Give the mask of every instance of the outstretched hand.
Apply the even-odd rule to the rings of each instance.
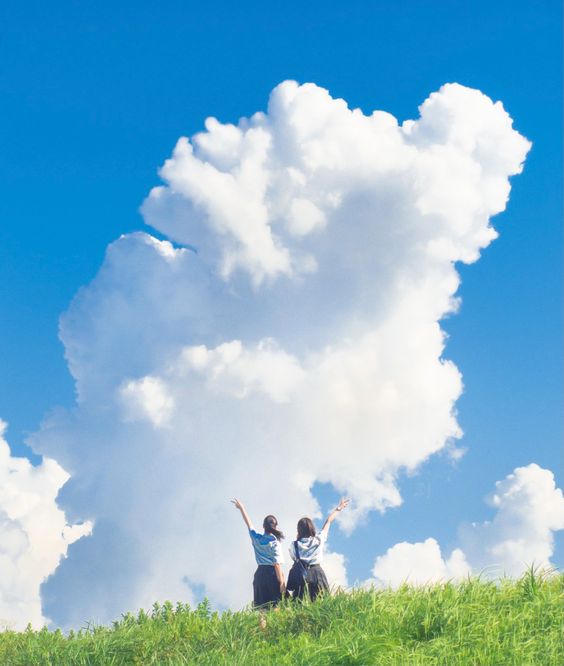
[[[240,500],[234,497],[231,501],[234,505],[241,513],[243,519],[249,530],[254,530],[253,526],[249,516],[244,506]]]
[[[336,510],[340,512],[348,506],[351,500],[347,498],[341,498],[338,505],[337,504]]]
[[[329,514],[321,531],[327,533],[329,529],[331,524],[336,518],[338,513],[340,512],[348,506],[350,502],[350,499],[342,497],[338,504]]]

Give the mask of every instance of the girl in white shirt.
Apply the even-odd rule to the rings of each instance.
[[[254,607],[261,608],[276,606],[280,601],[285,592],[285,583],[281,565],[284,561],[280,542],[284,537],[283,533],[278,529],[277,519],[272,515],[266,516],[263,522],[264,534],[256,533],[244,505],[236,498],[231,501],[240,512],[248,528],[258,567],[254,575],[253,584]]]
[[[311,519],[307,517],[301,518],[297,525],[297,539],[292,544],[289,550],[294,563],[289,575],[287,589],[293,593],[293,598],[302,599],[305,593],[306,585],[311,600],[315,599],[320,593],[329,589],[326,576],[321,566],[323,559],[324,549],[331,523],[336,517],[338,513],[348,506],[350,500],[342,498],[338,505],[328,516],[320,532],[316,533],[315,527]]]

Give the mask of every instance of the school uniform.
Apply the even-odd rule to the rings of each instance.
[[[253,530],[249,530],[257,564],[258,566],[253,578],[254,606],[259,607],[277,605],[281,598],[280,584],[276,575],[274,564],[283,564],[284,562],[280,541],[273,535],[269,534],[260,534]]]
[[[312,601],[322,592],[329,589],[329,585],[324,571],[321,565],[323,561],[324,551],[328,532],[322,531],[312,537],[305,537],[293,542],[289,549],[291,557],[294,562],[301,561],[307,572],[306,580],[300,579],[294,590],[294,598],[303,598],[307,585],[307,590]]]

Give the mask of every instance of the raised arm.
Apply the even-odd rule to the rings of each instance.
[[[252,523],[248,514],[243,504],[236,498],[230,500],[241,513],[243,519],[249,530],[254,530]]]
[[[340,512],[350,504],[350,499],[341,498],[336,508],[331,511],[326,520],[323,526],[321,531],[327,535],[331,524],[334,520],[339,512]]]

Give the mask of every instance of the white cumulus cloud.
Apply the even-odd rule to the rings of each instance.
[[[326,574],[329,585],[332,590],[339,589],[347,589],[349,585],[346,568],[346,560],[343,554],[329,551],[325,553],[323,563],[323,568]]]
[[[164,426],[169,419],[174,408],[174,399],[170,396],[165,383],[161,379],[149,376],[136,380],[126,380],[118,390],[123,403],[126,418],[130,420],[147,419],[156,427]]]
[[[554,531],[564,530],[564,497],[561,489],[556,487],[553,473],[533,463],[526,466],[517,468],[503,480],[497,482],[495,492],[488,498],[488,503],[497,510],[492,521],[461,526],[460,542],[475,568],[492,568],[498,572],[512,576],[521,574],[526,567],[533,565],[543,568],[551,567],[550,559],[554,551]]]
[[[463,552],[459,549],[455,549],[448,558],[444,559],[438,542],[431,537],[422,542],[417,543],[401,542],[388,549],[384,555],[377,557],[372,571],[375,581],[396,587],[405,582],[414,585],[419,585],[452,579],[458,579],[470,573],[470,569]]]
[[[461,548],[454,549],[448,558],[444,558],[436,540],[431,538],[419,543],[398,543],[376,558],[371,582],[381,585],[397,586],[404,582],[419,584],[462,578],[472,572],[493,576],[518,576],[531,566],[547,569],[553,568],[550,559],[554,550],[553,532],[564,529],[564,497],[561,489],[556,488],[553,473],[533,463],[525,467],[517,468],[503,480],[496,483],[496,491],[487,499],[496,512],[492,521],[461,526],[459,538]]]
[[[323,481],[354,498],[352,511],[343,513],[341,527],[350,531],[364,515],[401,504],[398,478],[441,450],[451,450],[461,434],[454,406],[462,390],[462,379],[454,363],[445,358],[440,319],[458,309],[456,261],[473,262],[496,235],[489,219],[506,208],[510,176],[519,173],[530,145],[514,128],[504,108],[478,91],[449,83],[422,104],[418,119],[401,124],[387,112],[361,113],[317,86],[287,81],[273,90],[267,109],[231,125],[208,118],[205,132],[180,140],[159,173],[164,183],[152,190],[141,208],[147,223],[182,248],[144,233],[128,234],[111,244],[98,274],[75,298],[61,320],[61,337],[77,389],[77,408],[52,415],[30,441],[35,450],[56,460],[73,474],[59,494],[59,502],[72,520],[95,518],[93,535],[76,543],[44,588],[45,612],[61,625],[110,619],[122,612],[166,597],[192,599],[202,588],[214,604],[237,606],[250,601],[253,558],[246,534],[227,499],[240,494],[257,522],[272,512],[290,536],[298,516],[319,514],[312,486]],[[335,580],[346,581],[342,554],[332,555]]]
[[[266,339],[259,342],[255,350],[244,349],[242,344],[238,339],[224,344],[210,350],[203,345],[188,347],[182,350],[177,372],[182,378],[191,371],[208,377],[205,383],[240,398],[244,398],[252,391],[260,391],[267,395],[275,402],[287,402],[293,392],[304,376],[304,372],[295,358],[278,348],[274,341]]]
[[[41,464],[35,467],[25,458],[12,457],[8,443],[4,437],[6,423],[0,420],[0,627],[22,630],[29,622],[37,629],[48,621],[43,615],[40,593],[40,586],[55,570],[61,559],[66,556],[68,546],[81,537],[91,533],[91,523],[87,522],[72,525],[67,522],[64,512],[57,507],[56,501],[57,493],[69,476],[54,460],[44,459]]]

